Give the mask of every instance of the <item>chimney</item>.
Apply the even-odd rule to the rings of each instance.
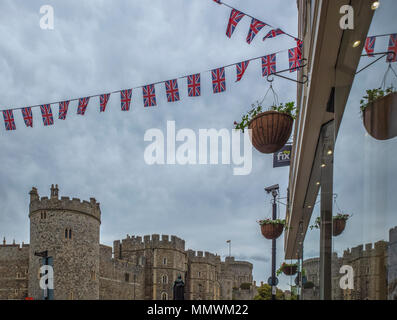
[[[40,199],[39,198],[39,197],[37,189],[38,188],[32,187],[32,189],[29,193],[30,197],[30,202],[32,202]]]
[[[59,191],[58,186],[57,184],[54,188],[54,186],[52,183],[51,190],[51,197],[49,198],[53,199],[56,198],[54,199],[58,199],[58,195]]]

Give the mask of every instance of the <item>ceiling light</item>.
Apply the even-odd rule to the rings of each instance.
[[[359,40],[355,41],[353,44],[353,48],[354,48],[358,47],[361,43],[361,41]]]
[[[378,1],[374,1],[371,6],[371,9],[374,10],[378,9],[380,4],[380,2]]]

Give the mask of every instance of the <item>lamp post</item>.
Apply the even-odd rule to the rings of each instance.
[[[276,239],[272,239],[272,273],[271,277],[272,295],[272,300],[276,300],[276,291],[277,281],[278,283],[276,276]],[[272,210],[272,219],[275,220],[277,219],[277,207],[276,198],[278,194],[279,186],[278,184],[265,188],[265,190],[268,194],[271,193],[273,197]]]

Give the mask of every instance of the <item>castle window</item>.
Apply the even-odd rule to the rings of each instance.
[[[68,237],[68,229],[65,229],[65,239],[69,238]]]
[[[165,292],[164,291],[161,295],[161,300],[168,300],[168,294]]]
[[[125,273],[125,282],[129,282],[129,273]]]
[[[95,271],[91,271],[91,280],[95,281],[96,279],[96,275]]]
[[[72,230],[67,228],[65,230],[65,239],[72,239]]]
[[[167,265],[167,258],[164,258],[163,261],[163,265]]]
[[[46,219],[46,212],[41,212],[41,219]]]
[[[162,282],[163,284],[167,284],[168,282],[168,276],[167,275],[163,275],[162,278]]]
[[[200,279],[201,275],[201,272],[198,272],[198,276]]]
[[[74,294],[72,290],[69,295],[69,300],[73,300],[74,298]]]
[[[72,231],[73,230],[69,229],[69,239],[72,239]]]

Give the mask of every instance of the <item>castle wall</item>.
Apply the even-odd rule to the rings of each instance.
[[[112,247],[100,245],[100,264],[99,287],[99,300],[144,300],[144,271],[143,267],[132,262],[115,259],[112,256]]]
[[[28,278],[29,256],[29,245],[9,244],[5,244],[5,241],[0,247],[0,301],[5,299],[10,300],[14,299],[18,300],[25,299],[28,295]]]
[[[388,300],[397,300],[397,227],[389,230],[389,236],[388,259]]]

